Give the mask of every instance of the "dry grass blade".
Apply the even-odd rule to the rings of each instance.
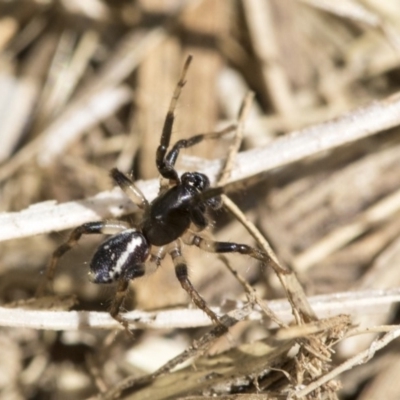
[[[328,236],[323,238],[303,253],[298,255],[294,260],[294,264],[296,271],[303,272],[308,268],[315,264],[329,255],[363,234],[368,230],[385,220],[392,217],[400,211],[400,191],[397,191],[379,202],[355,218],[357,219],[345,226],[341,227],[334,231],[330,232]]]
[[[238,154],[235,165],[231,172],[230,182],[236,182],[287,164],[351,142],[400,124],[400,96],[393,96],[381,102],[375,102],[363,108],[357,110],[335,120],[290,134],[262,148],[245,151]],[[1,227],[0,232],[0,240],[5,240],[70,228],[96,218],[102,219],[121,215],[122,204],[118,195],[105,192],[85,201],[83,207],[76,202],[63,205],[45,203],[37,207],[24,210],[19,213],[0,214]],[[203,161],[201,170],[213,179],[217,175],[222,161]],[[151,200],[155,195],[155,189],[156,181],[137,183],[146,196]],[[132,212],[128,208],[125,212]]]
[[[72,331],[90,329],[105,329],[120,328],[117,322],[110,317],[107,312],[84,311],[60,311],[72,306],[69,300],[58,305],[55,298],[50,298],[43,302],[36,301],[7,307],[0,307],[0,326],[17,327],[35,329]],[[307,299],[319,318],[329,318],[341,314],[345,309],[348,314],[355,316],[367,310],[373,316],[385,309],[389,305],[394,305],[400,301],[400,289],[372,290],[355,292],[337,293],[321,296],[311,296]],[[123,315],[129,322],[131,329],[142,329],[146,327],[153,329],[168,329],[210,326],[211,322],[207,316],[199,310],[184,308],[150,312],[138,310],[127,312]],[[261,300],[260,304],[255,306],[249,318],[255,321],[263,320],[266,306],[274,314],[277,321],[274,327],[290,323],[293,319],[290,303],[286,300],[273,300],[266,302]],[[360,328],[361,333],[374,331],[372,326]],[[232,305],[238,308],[243,307],[243,302],[238,302]],[[224,309],[216,307],[212,309],[220,314]],[[44,310],[52,304],[52,311]],[[381,328],[377,332],[382,332]]]

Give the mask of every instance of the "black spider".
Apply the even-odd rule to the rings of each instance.
[[[173,127],[175,106],[185,83],[185,76],[191,61],[190,55],[186,61],[179,81],[175,89],[164,124],[160,142],[156,154],[156,164],[159,172],[164,179],[160,185],[160,193],[150,204],[131,179],[117,169],[111,171],[112,179],[140,209],[143,215],[140,223],[135,226],[123,221],[108,221],[88,222],[74,229],[67,241],[55,250],[48,266],[46,276],[47,281],[53,280],[56,265],[60,257],[74,246],[83,234],[101,234],[112,235],[99,246],[90,263],[90,275],[92,283],[105,283],[118,282],[117,290],[110,309],[111,316],[128,328],[127,322],[119,314],[130,280],[140,277],[158,268],[163,258],[169,254],[173,261],[177,278],[197,307],[201,309],[216,323],[220,323],[219,319],[192,285],[189,279],[187,265],[181,251],[181,243],[196,246],[208,252],[225,253],[235,252],[248,255],[261,261],[266,261],[266,255],[260,251],[247,245],[228,242],[219,242],[207,239],[198,234],[208,226],[207,210],[220,208],[222,188],[210,188],[209,178],[204,174],[197,172],[186,172],[180,178],[174,166],[181,149],[190,147],[206,139],[216,139],[234,130],[236,126],[230,126],[218,132],[197,135],[185,140],[180,140],[168,151]]]

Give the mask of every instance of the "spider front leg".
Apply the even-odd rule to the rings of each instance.
[[[234,124],[227,127],[219,131],[214,132],[202,133],[198,134],[187,139],[183,139],[176,142],[172,148],[168,153],[165,158],[165,164],[171,167],[175,165],[180,150],[188,148],[200,143],[205,140],[217,139],[233,131],[238,127]]]
[[[176,241],[176,245],[169,253],[174,263],[176,276],[180,283],[182,287],[189,295],[194,303],[199,309],[203,310],[214,323],[223,327],[226,328],[215,313],[208,307],[205,301],[193,286],[189,279],[187,265],[186,261],[182,255],[180,246]]]
[[[241,244],[230,242],[222,242],[206,239],[200,236],[190,232],[188,232],[181,238],[185,244],[197,246],[198,247],[205,251],[215,253],[237,253],[250,256],[255,259],[264,263],[267,263],[271,261],[269,256],[265,253],[256,248],[245,244]]]
[[[193,56],[188,56],[186,60],[179,80],[173,94],[165,120],[162,131],[160,142],[156,152],[156,165],[159,172],[163,177],[179,184],[179,177],[177,172],[172,166],[165,162],[165,157],[167,153],[170,142],[175,116],[175,108],[183,87],[185,84],[185,78]]]
[[[108,222],[102,221],[95,222],[86,223],[74,229],[71,233],[67,241],[58,247],[53,253],[46,270],[44,278],[35,295],[39,297],[43,295],[46,289],[46,286],[51,284],[54,278],[55,270],[59,260],[65,253],[73,248],[78,242],[82,235],[93,234],[113,234],[118,233],[129,228],[128,224],[121,221]]]
[[[110,171],[110,175],[116,184],[120,187],[133,203],[137,205],[140,209],[145,210],[149,209],[149,204],[147,200],[142,192],[135,184],[130,178],[116,168],[114,168]]]
[[[188,139],[184,139],[177,142],[168,153],[175,116],[175,109],[183,87],[185,84],[186,75],[192,59],[192,56],[188,56],[186,60],[179,79],[174,91],[164,123],[159,145],[156,154],[156,165],[159,172],[162,176],[170,181],[170,184],[179,184],[180,180],[177,172],[174,167],[177,158],[179,154],[180,149],[190,147],[195,145],[206,139],[216,139],[235,130],[237,125],[232,125],[218,132],[204,133],[196,135]]]

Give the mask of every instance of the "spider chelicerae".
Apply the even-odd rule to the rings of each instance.
[[[159,267],[164,257],[168,254],[173,260],[176,276],[184,290],[188,293],[195,305],[204,311],[214,323],[221,324],[219,318],[209,307],[193,286],[188,275],[188,267],[182,252],[182,243],[196,246],[208,252],[221,253],[238,253],[248,255],[265,263],[267,257],[265,253],[248,245],[210,240],[200,234],[209,224],[207,212],[222,207],[221,195],[223,191],[222,187],[210,188],[210,180],[205,174],[198,172],[186,172],[179,176],[174,166],[181,149],[191,147],[206,139],[216,139],[236,129],[234,124],[220,131],[206,134],[199,134],[187,139],[179,140],[170,149],[170,142],[175,115],[175,108],[182,89],[185,83],[185,79],[192,57],[189,55],[184,65],[180,78],[173,94],[163,127],[160,142],[156,154],[156,165],[161,177],[159,194],[150,204],[141,191],[130,178],[116,168],[112,169],[110,174],[113,180],[138,207],[142,214],[140,223],[134,226],[127,222],[118,220],[89,222],[75,228],[71,233],[67,241],[58,247],[53,254],[46,271],[46,281],[52,281],[59,258],[76,244],[82,235],[93,234],[112,235],[100,245],[94,254],[90,264],[89,278],[93,283],[104,284],[117,282],[117,289],[109,311],[112,317],[118,321],[128,330],[128,323],[119,313],[129,286],[129,281],[154,271]]]

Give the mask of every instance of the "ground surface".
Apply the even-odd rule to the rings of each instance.
[[[0,399],[72,399],[103,398],[146,399],[358,399],[396,399],[400,397],[398,336],[400,332],[397,304],[400,298],[400,130],[400,74],[400,10],[396,0],[331,2],[306,0],[182,1],[107,1],[99,0],[0,1],[0,330]],[[227,335],[212,326],[205,315],[191,306],[187,294],[181,288],[168,259],[154,275],[133,282],[124,307],[130,313],[131,338],[106,314],[116,288],[93,285],[87,280],[88,261],[101,238],[87,237],[61,260],[54,284],[55,296],[33,299],[52,251],[66,239],[70,229],[88,221],[121,217],[135,210],[118,188],[114,190],[108,171],[115,167],[132,174],[148,198],[155,197],[158,186],[155,153],[168,105],[187,54],[194,56],[178,106],[173,141],[237,123],[240,104],[250,91],[256,95],[245,117],[241,150],[228,170],[230,182],[247,181],[227,192],[262,236],[255,239],[229,211],[219,211],[209,217],[213,223],[208,233],[219,239],[251,244],[266,250],[265,237],[279,260],[274,269],[242,256],[229,256],[227,263],[196,249],[184,248],[194,285],[231,327]],[[179,171],[198,170],[208,173],[214,184],[234,140],[233,135],[183,151],[178,164]],[[225,263],[242,275],[238,279]]]

